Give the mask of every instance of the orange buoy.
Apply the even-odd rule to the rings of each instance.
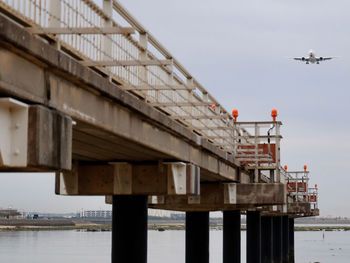
[[[284,166],[285,171],[287,171],[287,165]]]
[[[277,115],[277,110],[276,109],[272,109],[271,114],[271,115],[273,119],[273,121],[276,121],[276,118],[278,114]]]
[[[232,115],[234,118],[234,122],[238,121],[237,120],[238,115],[238,111],[239,110],[235,109],[232,111]]]
[[[307,169],[307,165],[304,165],[304,171],[308,170]]]
[[[217,104],[212,104],[211,107],[213,109],[215,109],[216,105]]]

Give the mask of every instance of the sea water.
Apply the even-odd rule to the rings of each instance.
[[[89,232],[71,230],[67,231],[22,231],[0,232],[0,263],[15,263],[68,263],[72,262],[77,263],[109,263],[111,260],[111,232]],[[330,232],[314,231],[301,231],[295,233],[295,251],[296,263],[307,263],[311,262],[332,263],[350,263],[350,231],[334,231]],[[185,261],[185,231],[166,231],[162,232],[154,231],[148,231],[148,263],[179,263]],[[222,263],[222,231],[216,230],[210,231],[210,262],[215,263]],[[242,230],[242,263],[246,261],[246,232]]]

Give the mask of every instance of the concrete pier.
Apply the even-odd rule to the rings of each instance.
[[[247,257],[247,263],[260,263],[261,261],[261,216],[259,211],[247,211],[247,251],[246,249]]]
[[[241,219],[240,210],[235,210],[233,211],[224,211],[223,214],[223,263],[241,263]]]
[[[270,216],[265,216],[261,217],[261,262],[264,263],[269,263],[273,262],[273,218]]]
[[[196,262],[205,263],[209,263],[209,212],[186,212],[186,248],[185,255],[186,253],[186,258],[185,262],[188,263],[198,263]]]
[[[41,5],[41,0],[31,0],[31,5],[19,5],[17,1],[0,0],[0,172],[55,172],[55,193],[59,195],[78,196],[105,196],[113,206],[112,263],[147,263],[147,207],[186,212],[186,263],[209,263],[209,211],[224,211],[223,256],[224,263],[240,262],[240,211],[247,211],[247,263],[294,261],[294,220],[287,217],[318,216],[318,189],[309,187],[309,173],[305,164],[303,171],[291,171],[281,167],[280,148],[282,121],[276,120],[277,110],[273,108],[270,121],[237,121],[238,113],[236,109],[230,114],[168,50],[117,1],[104,0],[101,8],[88,1],[77,0],[78,6],[69,8],[69,17],[63,0],[51,0],[49,6]],[[70,17],[78,16],[92,24],[86,28]],[[38,15],[46,14],[47,19],[33,19],[32,7]],[[95,35],[99,41],[87,42],[84,34]],[[118,21],[114,21],[113,14],[118,14]],[[121,22],[129,27],[117,26]],[[261,214],[266,216],[261,223]],[[73,38],[61,37],[68,34]]]
[[[113,203],[112,236],[112,263],[146,263],[147,261],[147,207],[147,196],[129,196],[117,195],[113,197]]]
[[[282,261],[282,217],[280,216],[274,216],[273,219],[273,262],[276,263],[281,263]]]

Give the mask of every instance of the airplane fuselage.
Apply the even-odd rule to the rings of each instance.
[[[314,63],[318,62],[317,59],[314,54],[313,51],[310,51],[309,54],[309,61],[310,63]]]
[[[333,58],[334,57],[316,57],[313,51],[311,49],[308,54],[308,57],[303,57],[293,58],[296,60],[302,61],[306,63],[307,64],[311,63],[314,64],[314,63],[318,64],[322,61],[329,60]]]

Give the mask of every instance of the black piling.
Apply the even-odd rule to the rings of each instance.
[[[185,250],[186,256],[186,263],[198,263],[196,262],[205,263],[209,263],[209,212],[186,212],[186,252]]]
[[[294,241],[294,218],[289,218],[289,263],[294,263],[295,261]]]
[[[247,263],[261,263],[261,216],[259,211],[247,211],[247,245],[246,243],[247,248],[246,253],[247,251]]]
[[[223,263],[241,263],[241,217],[240,210],[236,210],[234,211],[224,211],[223,214]]]
[[[269,216],[263,216],[261,219],[261,262],[264,263],[269,263],[273,262],[273,217]]]
[[[147,263],[147,196],[113,196],[113,202],[112,235],[112,263]]]
[[[282,217],[280,216],[274,216],[273,219],[273,262],[276,263],[281,263],[282,261]]]
[[[282,262],[284,263],[288,263],[289,261],[289,220],[288,216],[282,216]]]

